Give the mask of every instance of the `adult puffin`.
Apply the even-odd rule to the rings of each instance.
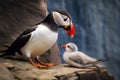
[[[52,11],[43,21],[35,25],[37,26],[29,29],[28,29],[25,31],[18,37],[17,38],[8,48],[9,49],[7,49],[3,51],[0,51],[4,54],[0,55],[1,57],[9,55],[15,55],[16,52],[26,57],[29,62],[33,65],[37,67],[41,67],[44,68],[48,66],[52,66],[54,64],[46,64],[42,62],[38,59],[39,57],[37,56],[41,55],[53,46],[53,44],[57,41],[58,35],[58,30],[59,28],[63,28],[66,32],[66,34],[67,34],[72,38],[74,36],[75,32],[74,26],[72,22],[72,20],[70,16],[66,11],[60,10],[55,10],[57,11]],[[39,63],[36,63],[32,60],[34,59]]]

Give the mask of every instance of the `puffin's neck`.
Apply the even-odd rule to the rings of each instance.
[[[41,23],[45,25],[53,31],[56,32],[58,31],[59,25],[58,27],[54,20],[53,15],[51,12],[44,20],[44,21]]]

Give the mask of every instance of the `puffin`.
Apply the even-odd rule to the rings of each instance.
[[[46,52],[49,49],[54,45],[57,40],[58,36],[58,29],[61,28],[65,31],[65,33],[71,37],[72,39],[74,36],[75,32],[75,28],[72,21],[71,16],[68,14],[69,13],[63,10],[56,10],[51,12],[50,12],[43,21],[36,24],[35,25],[34,27],[29,28],[26,30],[16,38],[16,40],[9,46],[8,47],[6,50],[1,51],[3,54],[0,55],[0,57],[11,56],[15,56],[16,52],[17,53],[25,57],[28,61],[29,62],[34,66],[36,67],[45,68],[49,66],[53,66],[55,64],[49,63],[44,63],[38,58],[40,58],[39,56]],[[32,61],[35,60],[36,60],[36,62]]]
[[[87,55],[84,53],[78,50],[78,48],[76,44],[69,42],[71,43],[63,44],[61,47],[66,50],[63,54],[63,60],[70,66],[72,66],[78,68],[84,68],[92,66],[97,66],[97,64],[101,63],[99,62],[103,62],[107,60],[108,60],[108,58],[104,59],[96,59]]]

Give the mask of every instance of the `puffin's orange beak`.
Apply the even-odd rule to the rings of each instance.
[[[66,44],[64,44],[60,47],[64,49],[66,48]]]
[[[72,39],[74,36],[75,32],[75,28],[73,24],[69,27],[71,28],[66,30],[66,34],[68,34]]]

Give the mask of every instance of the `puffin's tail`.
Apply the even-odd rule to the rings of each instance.
[[[4,56],[14,55],[15,52],[10,50],[9,47],[10,46],[3,46],[5,47],[9,48],[8,49],[1,51],[0,52],[0,57],[6,57]]]
[[[9,54],[8,53],[8,49],[1,51],[0,52],[1,53],[3,54],[0,54],[0,57],[8,56]]]

